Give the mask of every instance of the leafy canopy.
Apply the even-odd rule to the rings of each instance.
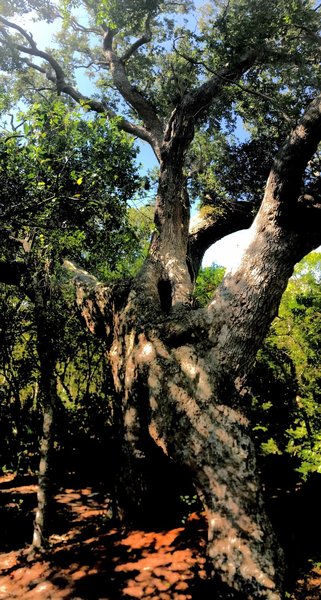
[[[276,150],[309,102],[320,88],[320,8],[311,0],[273,0],[265,4],[260,0],[220,0],[207,2],[143,0],[66,1],[25,0],[7,4],[4,14],[14,20],[16,13],[31,11],[35,18],[55,23],[55,44],[49,52],[63,68],[69,83],[79,88],[84,95],[93,96],[109,109],[140,124],[140,119],[135,110],[116,89],[102,50],[103,37],[110,26],[114,34],[114,49],[123,63],[129,83],[154,107],[162,123],[168,119],[173,110],[184,97],[228,65],[232,66],[251,49],[258,54],[255,63],[238,82],[226,80],[224,89],[198,120],[198,131],[187,158],[187,174],[194,199],[207,194],[257,203],[261,197],[266,175]],[[30,56],[9,46],[8,36],[21,44],[27,42],[19,32],[3,27],[1,59],[3,70],[2,81],[8,96],[28,102],[35,99],[33,90],[55,87],[50,64],[39,56],[31,61]],[[311,165],[310,175],[317,171],[319,160],[318,154]],[[13,65],[16,73],[12,79]]]
[[[4,236],[1,244],[3,257],[16,256],[18,246],[22,261],[26,250],[18,240],[28,240],[33,252],[59,262],[65,257],[75,260],[85,268],[89,266],[98,275],[108,277],[128,254],[137,246],[136,238],[127,218],[128,203],[138,189],[139,179],[134,162],[136,154],[132,141],[111,122],[107,123],[102,117],[86,118],[82,111],[70,110],[60,99],[49,102],[36,103],[26,112],[20,115],[21,125],[16,132],[0,136],[0,177],[2,188],[0,203],[0,222]]]
[[[255,431],[264,454],[287,454],[301,475],[305,478],[312,473],[321,473],[321,384],[320,369],[321,299],[320,287],[321,269],[321,254],[316,252],[309,255],[297,265],[294,276],[290,280],[281,302],[278,316],[274,321],[263,347],[259,352],[257,364],[252,377],[252,385],[254,396],[254,408],[257,424]]]

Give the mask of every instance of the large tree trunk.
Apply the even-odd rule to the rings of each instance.
[[[120,454],[123,466],[119,487],[119,496],[127,512],[144,514],[144,507],[152,498],[151,483],[154,461],[163,466],[173,461],[192,478],[207,511],[209,527],[209,554],[215,575],[234,593],[240,592],[248,599],[262,598],[276,600],[281,598],[282,559],[264,507],[247,413],[245,381],[261,342],[276,311],[283,291],[296,261],[321,242],[320,231],[321,198],[319,192],[304,194],[304,170],[316,151],[321,135],[321,95],[311,103],[277,155],[271,172],[262,206],[252,228],[252,237],[240,263],[233,273],[228,274],[208,307],[203,310],[193,310],[190,301],[192,285],[209,237],[204,230],[189,238],[189,206],[185,183],[184,162],[198,122],[202,128],[204,115],[225,88],[235,83],[263,56],[264,65],[268,59],[268,40],[259,40],[260,48],[251,43],[247,52],[231,53],[231,60],[199,85],[186,90],[165,123],[152,102],[132,84],[126,72],[126,61],[143,45],[151,40],[150,21],[147,17],[145,34],[121,57],[114,42],[118,30],[103,25],[103,51],[116,88],[138,119],[138,124],[121,119],[118,126],[150,143],[160,163],[160,178],[155,210],[155,231],[144,267],[129,289],[107,294],[100,285],[87,302],[80,285],[78,299],[91,330],[95,328],[95,320],[105,320],[109,354],[119,406],[119,427],[122,440]],[[107,104],[85,98],[68,83],[64,70],[53,56],[39,50],[26,31],[1,17],[2,24],[18,31],[29,45],[23,46],[11,42],[13,50],[43,58],[51,65],[49,80],[56,84],[57,90],[107,116],[115,116]],[[6,270],[8,279],[19,278],[19,269],[14,275]]]
[[[171,116],[160,152],[160,181],[155,212],[156,229],[144,267],[127,291],[123,289],[120,295],[104,294],[100,285],[87,300],[80,282],[78,299],[91,329],[98,315],[106,320],[106,334],[110,344],[109,353],[116,393],[121,400],[122,469],[118,492],[125,509],[130,514],[144,515],[152,497],[153,469],[162,483],[162,467],[172,461],[190,476],[206,509],[208,520],[208,552],[215,578],[226,586],[225,598],[240,594],[247,599],[279,600],[282,596],[283,566],[282,554],[266,514],[247,413],[246,379],[261,343],[276,312],[283,292],[296,262],[320,243],[320,202],[301,194],[302,178],[306,164],[315,151],[321,135],[321,99],[317,98],[310,106],[278,154],[269,178],[261,208],[251,228],[248,245],[238,266],[226,275],[207,308],[195,310],[190,302],[190,295],[201,253],[197,253],[197,246],[204,248],[204,237],[197,235],[193,244],[188,236],[189,209],[183,174],[184,154],[193,136],[193,94]],[[197,260],[189,260],[192,248]]]
[[[212,373],[212,363],[206,330],[185,331],[182,339],[176,335],[176,319],[171,333],[171,321],[164,319],[164,329],[153,322],[145,323],[144,332],[132,322],[129,333],[125,309],[122,316],[126,322],[126,334],[118,338],[116,343],[122,342],[122,358],[126,357],[117,370],[116,382],[122,381],[123,399],[124,462],[122,472],[122,500],[132,513],[136,507],[141,515],[146,513],[152,494],[149,486],[154,485],[150,478],[153,467],[161,485],[166,486],[166,478],[152,460],[156,453],[151,453],[153,440],[164,455],[164,464],[171,460],[191,477],[206,509],[209,529],[209,542],[208,551],[214,574],[232,590],[239,590],[249,598],[279,599],[278,585],[282,578],[282,557],[264,509],[253,444],[250,435],[250,426],[244,410],[236,406],[236,396],[229,389],[219,391]],[[135,323],[146,308],[142,302]],[[189,318],[186,310],[180,321],[185,323]],[[154,511],[157,518],[157,507],[152,503]]]
[[[123,306],[114,313],[113,339],[109,353],[116,391],[122,403],[122,466],[120,470],[119,495],[124,508],[131,518],[146,516],[152,507],[157,518],[161,486],[166,490],[166,469],[172,461],[193,481],[206,510],[208,519],[208,551],[214,575],[234,593],[241,592],[248,598],[263,598],[274,600],[281,598],[281,583],[283,574],[282,555],[265,511],[255,456],[241,382],[255,356],[254,346],[249,347],[251,338],[244,328],[242,315],[250,314],[256,309],[261,319],[250,319],[251,334],[256,349],[273,316],[291,269],[284,273],[280,284],[280,255],[267,276],[265,268],[256,277],[257,292],[252,294],[253,265],[242,266],[242,292],[237,289],[238,278],[230,276],[221,287],[214,302],[205,310],[193,310],[191,306],[176,300],[174,307],[170,273],[168,279],[169,302],[165,302],[160,284],[164,279],[163,270],[154,269],[152,276],[148,265],[134,283]],[[292,248],[280,245],[285,256]],[[266,241],[265,234],[259,244],[261,252]],[[274,298],[272,307],[269,295]]]
[[[207,309],[194,309],[172,292],[171,271],[167,274],[169,301],[164,301],[162,284],[166,270],[162,254],[158,263],[156,250],[121,302],[114,301],[112,339],[109,355],[117,394],[121,401],[122,465],[118,496],[130,517],[146,515],[151,506],[157,515],[160,505],[155,500],[162,485],[166,487],[165,469],[172,461],[193,481],[206,510],[208,521],[208,553],[215,578],[227,587],[230,597],[241,592],[248,599],[263,598],[274,600],[282,598],[282,583],[284,571],[282,554],[266,513],[247,413],[247,397],[245,381],[259,347],[275,314],[294,264],[309,251],[314,242],[294,230],[286,231],[280,226],[280,216],[275,214],[273,190],[268,186],[264,205],[253,224],[249,244],[238,267],[225,278]],[[181,278],[184,293],[188,290]]]

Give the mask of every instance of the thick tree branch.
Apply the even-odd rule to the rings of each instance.
[[[221,238],[238,230],[248,228],[253,220],[252,205],[244,202],[224,201],[217,200],[214,206],[204,207],[197,216],[192,219],[190,224],[188,246],[188,263],[191,269],[194,281],[197,276],[204,254],[209,247]]]
[[[302,188],[302,181],[303,175],[308,163],[316,151],[321,138],[321,93],[310,104],[298,124],[292,131],[287,140],[276,157],[268,180],[267,189],[280,204],[293,206],[296,199],[300,196]]]
[[[127,50],[123,55],[120,60],[124,63],[132,56],[136,53],[139,48],[146,44],[150,42],[152,38],[151,27],[150,29],[151,14],[149,14],[146,19],[145,27],[145,31],[142,37],[135,41]]]
[[[109,28],[104,37],[104,45],[103,43],[104,54],[109,65],[114,84],[127,103],[134,109],[138,116],[143,121],[144,126],[151,136],[153,149],[157,157],[160,158],[160,150],[163,139],[163,127],[158,117],[153,105],[136,87],[132,86],[127,76],[124,66],[124,59],[117,56],[113,48],[113,40],[115,33]]]
[[[259,56],[260,52],[256,49],[252,49],[247,52],[236,62],[228,65],[203,84],[193,91],[189,93],[183,98],[182,107],[185,112],[195,118],[200,117],[227,83],[234,83],[249,69],[253,66]]]
[[[113,319],[116,310],[123,302],[129,292],[131,282],[127,280],[122,280],[109,285],[101,282],[94,276],[83,269],[80,268],[70,261],[64,260],[63,266],[68,277],[75,287],[76,295],[76,302],[78,309],[88,328],[91,332],[108,341],[111,331]]]
[[[17,31],[29,42],[31,48],[37,49],[37,47],[35,43],[32,35],[27,33],[25,29],[18,25],[5,19],[4,17],[0,16],[0,22],[2,22],[5,27],[8,27]]]
[[[281,113],[283,117],[286,122],[290,122],[290,118],[284,111],[280,110],[278,106],[278,102],[273,98],[259,91],[249,87],[246,87],[235,81],[230,80],[225,76],[226,83],[231,83],[243,92],[268,101],[270,104],[275,106]],[[191,64],[196,66],[198,65],[203,67],[207,72],[211,73],[214,77],[223,76],[209,67],[204,61],[197,60],[179,51],[174,47],[174,49],[177,55],[181,57]]]
[[[143,35],[140,39],[133,43],[131,47],[127,49],[127,50],[122,56],[120,59],[122,63],[125,63],[132,56],[133,56],[140,47],[151,41],[151,33]]]
[[[168,121],[164,136],[164,141],[163,150],[165,153],[175,155],[177,161],[183,160],[186,152],[194,136],[194,129],[195,123],[203,114],[213,101],[227,84],[235,83],[255,62],[260,54],[259,50],[251,49],[235,63],[227,66],[203,84],[196,89],[189,92],[184,95],[181,102],[173,111]]]
[[[58,93],[63,93],[67,95],[80,105],[85,106],[90,110],[106,115],[106,118],[117,118],[117,125],[124,131],[153,145],[153,136],[144,127],[135,124],[124,118],[119,118],[117,114],[105,103],[84,95],[76,88],[69,83],[66,75],[63,69],[56,59],[49,53],[39,49],[31,36],[21,27],[0,16],[0,21],[5,26],[16,30],[29,42],[30,47],[17,43],[8,35],[4,29],[1,31],[5,38],[5,42],[14,54],[18,52],[43,59],[51,66],[51,71],[26,59],[23,60],[27,65],[45,76],[49,81],[55,85]]]
[[[247,374],[271,322],[275,316],[283,293],[296,263],[321,243],[321,230],[316,226],[320,221],[318,203],[313,201],[309,210],[307,198],[302,197],[303,177],[305,169],[316,150],[321,137],[321,93],[309,106],[296,127],[292,131],[276,157],[267,183],[263,201],[249,232],[248,243],[239,261],[227,275],[218,289],[208,310],[215,323],[213,330],[213,339],[217,339],[217,329],[221,330],[222,334],[212,353],[214,369],[220,370],[223,385],[235,385],[238,389],[242,384],[242,377]],[[313,218],[318,221],[313,225]]]

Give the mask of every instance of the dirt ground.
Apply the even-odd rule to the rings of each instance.
[[[59,491],[56,497],[57,509],[55,523],[55,534],[50,537],[51,550],[46,556],[40,559],[31,558],[27,551],[32,531],[32,513],[36,500],[36,486],[34,478],[28,476],[17,478],[9,474],[0,478],[0,600],[128,600],[138,598],[146,600],[215,600],[215,588],[207,579],[205,552],[206,525],[203,515],[192,513],[184,525],[165,531],[118,530],[112,524],[108,500],[102,492],[90,487],[68,487]],[[319,600],[321,596],[321,568],[309,567],[298,578],[292,600]]]

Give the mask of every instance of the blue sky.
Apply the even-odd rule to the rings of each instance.
[[[205,266],[209,266],[214,263],[227,267],[232,267],[234,260],[239,256],[246,241],[246,229],[226,237],[215,244],[205,253],[203,264]],[[52,35],[57,31],[58,27],[52,24],[33,22],[31,16],[24,16],[19,19],[19,24],[26,28],[27,31],[32,33],[39,48],[43,49],[51,45]],[[153,152],[149,145],[143,141],[138,141],[138,145],[140,151],[138,159],[141,164],[140,172],[144,173],[153,167],[158,165]],[[79,77],[78,83],[80,91],[84,94],[90,94],[91,90],[89,89],[90,81],[87,77],[83,75]],[[197,0],[195,4],[199,6],[201,2]]]

